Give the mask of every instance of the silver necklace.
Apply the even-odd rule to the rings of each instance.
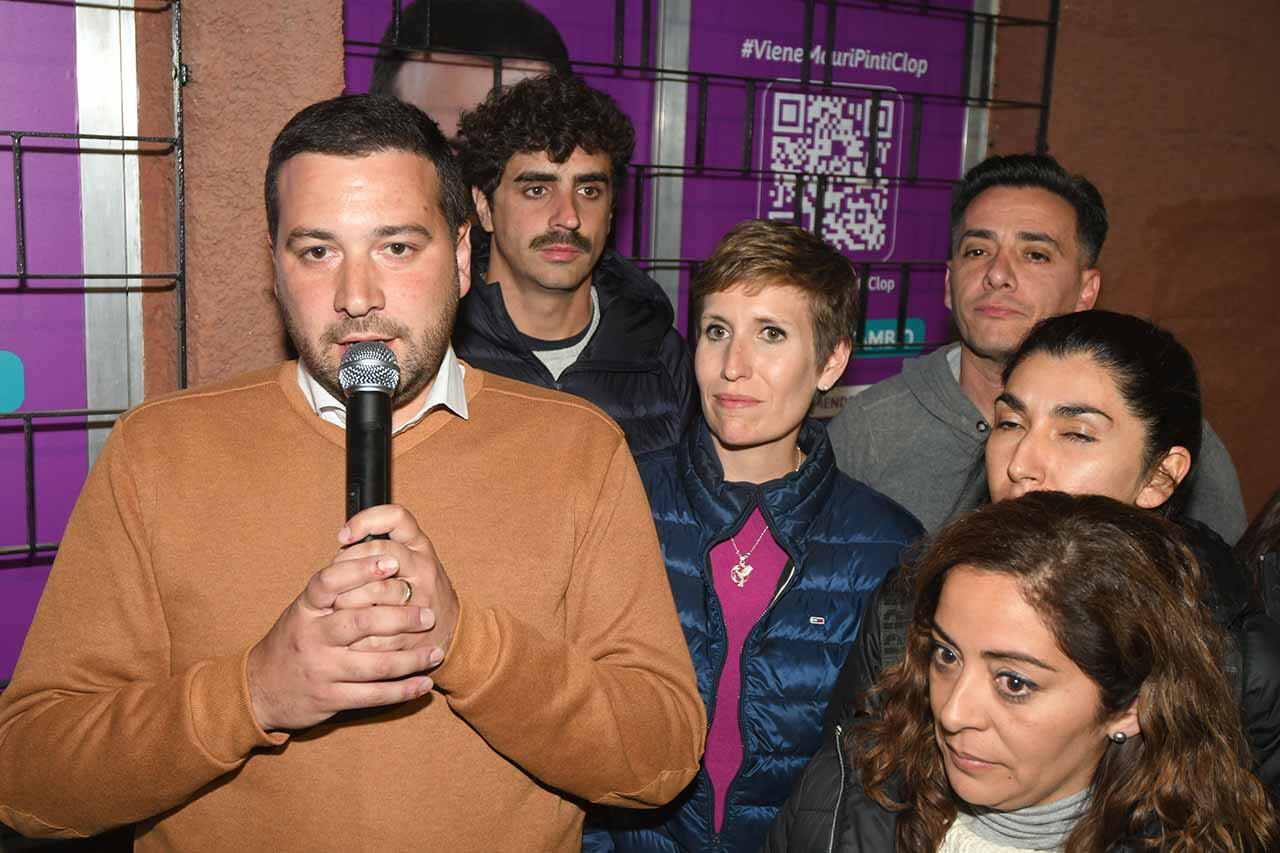
[[[731,538],[731,544],[738,558],[737,563],[730,569],[730,578],[739,588],[743,588],[754,570],[753,566],[749,563],[749,559],[759,545],[768,529],[766,524],[751,547],[745,554],[740,550],[736,543],[736,536]],[[797,448],[797,463],[794,470],[798,471],[804,457],[798,446]]]
[[[730,572],[730,578],[739,588],[743,588],[754,568],[748,561],[751,556],[762,540],[769,527],[765,524],[755,542],[745,554],[738,548],[735,537],[731,537],[731,543],[738,557],[738,561],[732,568]]]

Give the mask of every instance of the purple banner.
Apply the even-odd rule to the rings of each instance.
[[[866,348],[850,363],[843,385],[866,385],[898,372],[903,355],[914,355],[923,343],[946,340],[950,318],[943,304],[944,260],[947,254],[949,183],[960,176],[965,109],[956,99],[964,85],[966,27],[964,15],[949,14],[936,1],[927,15],[918,9],[835,6],[834,38],[827,47],[827,6],[817,3],[811,49],[805,51],[805,0],[693,0],[690,68],[706,75],[705,100],[690,88],[686,163],[704,168],[685,180],[682,257],[706,258],[721,235],[743,218],[758,217],[794,221],[819,234],[855,262],[868,284]],[[904,341],[898,342],[899,300],[905,294]],[[828,400],[831,415],[845,398],[837,392]],[[822,86],[829,57],[833,87]],[[929,262],[904,273],[902,263]],[[800,85],[806,64],[812,86]],[[967,4],[956,0],[948,8],[962,11]],[[699,115],[705,116],[705,131],[699,135]]]
[[[633,160],[638,163],[650,162],[653,102],[653,81],[640,73],[613,68],[615,44],[615,6],[611,3],[583,3],[579,0],[530,0],[529,5],[543,13],[560,32],[576,71],[596,87],[610,94],[634,123],[636,134],[636,147]],[[391,20],[393,4],[388,0],[344,0],[344,32],[347,43],[345,68],[347,93],[368,92],[376,48]],[[613,225],[613,246],[626,255],[642,255],[648,239],[648,224],[643,215],[636,221],[634,186],[620,187],[618,206]],[[625,9],[623,65],[642,66],[642,3],[627,3]]]
[[[903,358],[948,338],[949,316],[942,303],[951,183],[962,173],[967,18],[971,0],[935,0],[926,9],[816,4],[810,48],[805,51],[805,0],[692,0],[686,140],[681,259],[705,259],[723,233],[745,217],[785,218],[817,231],[854,261],[867,284],[865,345],[851,364],[842,384],[859,387],[898,372]],[[562,32],[575,67],[616,98],[637,125],[637,163],[650,163],[653,82],[612,67],[615,47],[614,4],[582,4],[573,0],[532,0]],[[376,44],[391,18],[390,0],[346,0],[347,90],[366,91]],[[632,187],[625,187],[615,225],[615,244],[623,253],[645,256],[647,223],[634,217]],[[623,65],[645,65],[640,17],[642,3],[629,3],[623,41]],[[686,324],[688,272],[681,279],[680,326]],[[848,395],[839,393],[828,396],[826,415],[834,412]],[[821,85],[829,63],[833,87]],[[812,86],[801,84],[806,64]],[[834,13],[828,42],[828,8]]]
[[[0,280],[0,412],[85,408],[85,375],[84,302],[80,279],[26,280],[24,289],[12,278]],[[75,8],[41,4],[0,3],[0,130],[72,132],[77,131]],[[79,163],[74,141],[23,137],[21,144],[26,272],[34,274],[79,274],[82,270],[82,252]],[[87,437],[81,421],[36,420],[33,434],[36,536],[39,542],[58,542],[87,472]],[[48,565],[34,565],[25,557],[0,559],[0,679],[9,677],[46,578]],[[22,422],[4,419],[0,427],[0,546],[24,546],[28,539]],[[0,273],[15,274],[18,260],[12,137],[0,136],[0,173],[7,178],[0,187]]]

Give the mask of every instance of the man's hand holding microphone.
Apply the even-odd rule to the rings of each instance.
[[[393,704],[421,697],[434,686],[426,672],[443,662],[457,623],[458,599],[428,537],[405,508],[390,503],[391,402],[400,377],[393,352],[379,341],[353,344],[343,356],[338,377],[347,397],[347,523],[337,534],[340,549],[331,563],[311,576],[304,590],[284,611],[264,638],[253,647],[248,658],[248,682],[255,717],[264,730],[297,730],[321,723],[339,711]]]

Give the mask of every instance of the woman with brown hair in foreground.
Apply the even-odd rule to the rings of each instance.
[[[1036,492],[988,506],[945,527],[913,572],[914,606],[904,659],[886,669],[874,688],[870,715],[854,722],[839,750],[825,749],[809,766],[771,832],[766,851],[910,851],[948,853],[1033,850],[1249,853],[1280,842],[1273,809],[1262,786],[1248,769],[1250,759],[1231,689],[1221,669],[1224,639],[1203,602],[1203,574],[1174,527],[1152,514],[1105,497]]]

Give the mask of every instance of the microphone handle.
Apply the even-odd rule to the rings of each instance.
[[[346,440],[347,462],[346,495],[348,518],[365,509],[390,503],[391,415],[391,394],[375,390],[357,390],[349,394],[347,400]],[[388,538],[384,533],[369,538]]]

